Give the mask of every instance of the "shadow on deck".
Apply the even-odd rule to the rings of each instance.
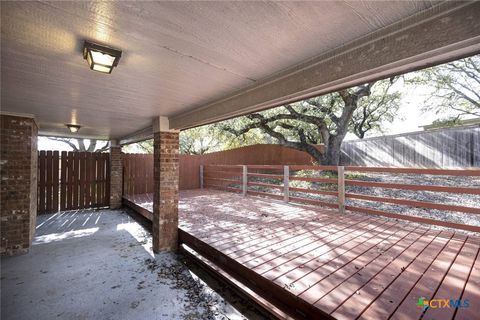
[[[480,307],[480,237],[461,234],[454,231],[433,229],[428,226],[354,213],[342,215],[333,210],[316,207],[296,205],[255,197],[244,197],[240,195],[221,191],[204,189],[184,191],[180,193],[179,214],[179,237],[181,242],[190,248],[182,249],[209,260],[208,264],[213,266],[240,286],[246,286],[265,308],[269,309],[279,317],[288,314],[295,318],[316,319],[326,318],[347,319],[473,319],[478,315]],[[137,195],[124,199],[127,204],[151,219],[152,201],[151,195]],[[419,306],[423,301],[430,304],[430,309]]]

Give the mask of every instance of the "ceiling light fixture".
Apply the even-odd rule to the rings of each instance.
[[[72,124],[66,124],[66,125],[70,131],[70,132],[75,133],[77,133],[81,127],[80,125]]]
[[[90,42],[85,40],[83,54],[84,58],[87,62],[91,70],[110,74],[115,66],[117,66],[122,53],[122,51]]]

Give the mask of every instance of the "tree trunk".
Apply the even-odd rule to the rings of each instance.
[[[320,160],[319,158],[318,160],[322,165],[330,165],[337,166],[340,164],[341,148],[341,142],[340,143],[330,144],[326,149],[326,151]]]
[[[333,165],[338,166],[340,163],[340,157],[341,153],[340,146],[337,146],[337,145],[333,147],[329,147],[326,153],[325,160],[322,164],[327,165]]]

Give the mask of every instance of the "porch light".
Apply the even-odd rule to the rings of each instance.
[[[72,124],[66,124],[66,125],[70,131],[70,132],[74,133],[78,132],[81,127],[80,125]]]
[[[122,53],[122,51],[107,47],[96,44],[85,40],[83,54],[84,58],[87,62],[91,70],[110,74],[115,66],[117,66]]]

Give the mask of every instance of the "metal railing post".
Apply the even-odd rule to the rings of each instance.
[[[242,181],[242,191],[244,198],[247,194],[247,190],[248,176],[247,167],[248,166],[244,165],[241,167],[243,168]]]
[[[199,167],[199,173],[200,185],[200,189],[204,189],[204,167],[205,166],[201,165]]]
[[[338,202],[339,212],[343,214],[345,213],[345,183],[344,170],[344,166],[338,166],[337,170],[338,176]]]
[[[284,166],[284,200],[285,202],[289,202],[289,166]]]

